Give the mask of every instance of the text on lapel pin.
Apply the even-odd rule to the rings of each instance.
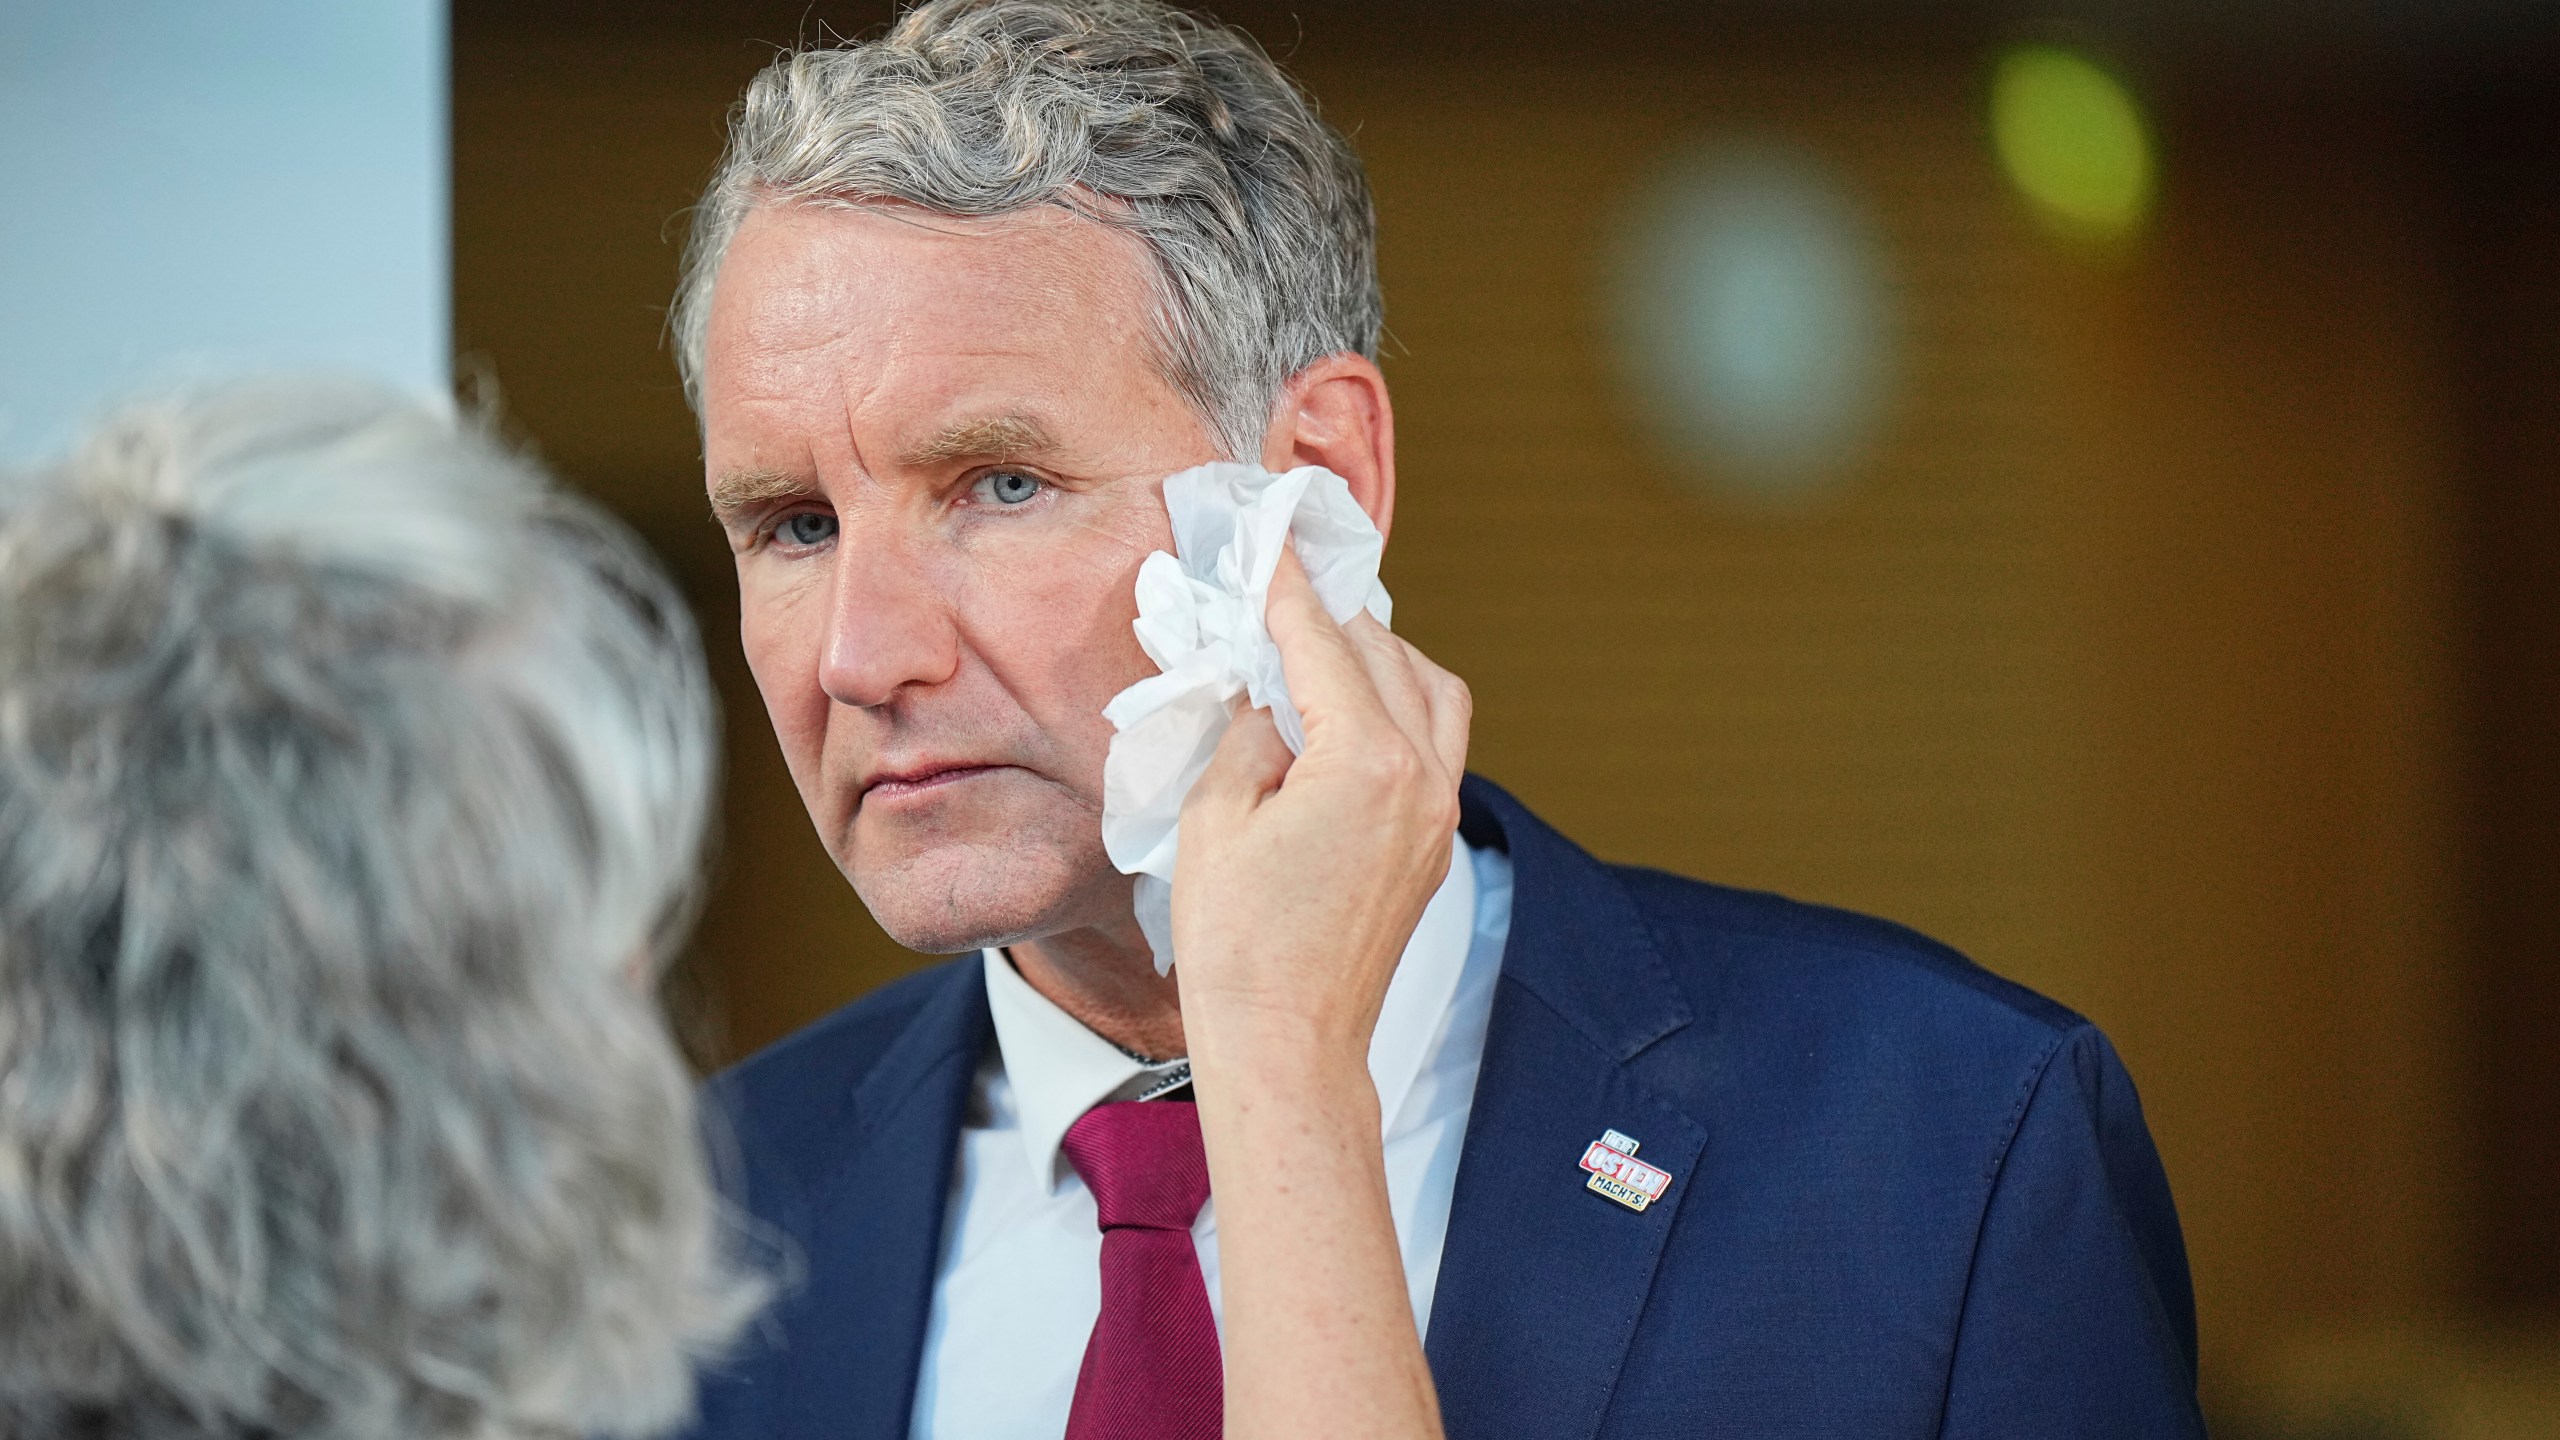
[[[1585,1187],[1639,1213],[1662,1196],[1673,1177],[1667,1172],[1634,1159],[1639,1142],[1611,1128],[1587,1148],[1579,1164],[1589,1175]]]

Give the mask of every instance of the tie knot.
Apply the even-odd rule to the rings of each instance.
[[[1064,1139],[1063,1149],[1095,1198],[1099,1225],[1106,1230],[1126,1227],[1188,1231],[1209,1195],[1209,1178],[1195,1103],[1157,1100],[1107,1103],[1095,1106],[1075,1122]]]

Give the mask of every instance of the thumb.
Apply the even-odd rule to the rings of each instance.
[[[1294,759],[1269,710],[1248,707],[1236,713],[1207,765],[1183,802],[1183,816],[1187,823],[1197,810],[1214,824],[1247,815],[1280,787]]]
[[[1278,651],[1291,698],[1304,721],[1310,747],[1315,746],[1319,732],[1340,723],[1359,725],[1388,719],[1355,641],[1328,615],[1292,548],[1285,550],[1272,582],[1266,605],[1266,627]]]

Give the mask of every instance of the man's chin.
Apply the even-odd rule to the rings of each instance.
[[[1096,836],[1089,859],[1021,843],[948,843],[907,854],[876,858],[857,853],[844,870],[877,923],[899,945],[926,954],[952,954],[1035,939],[1087,925],[1110,923],[1105,907],[1128,908],[1128,880],[1112,870]]]

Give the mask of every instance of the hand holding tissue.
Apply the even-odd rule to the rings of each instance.
[[[1284,545],[1292,543],[1319,599],[1334,621],[1345,622],[1364,609],[1384,625],[1391,622],[1391,599],[1377,578],[1384,541],[1341,477],[1317,466],[1276,474],[1248,464],[1219,462],[1176,473],[1163,483],[1176,552],[1151,554],[1138,571],[1135,633],[1161,673],[1123,689],[1103,710],[1116,729],[1106,758],[1102,828],[1108,856],[1119,871],[1136,875],[1136,910],[1161,974],[1172,965],[1171,898],[1182,804],[1225,735],[1236,699],[1268,710],[1293,753],[1304,750],[1305,733],[1264,618],[1269,591]]]

